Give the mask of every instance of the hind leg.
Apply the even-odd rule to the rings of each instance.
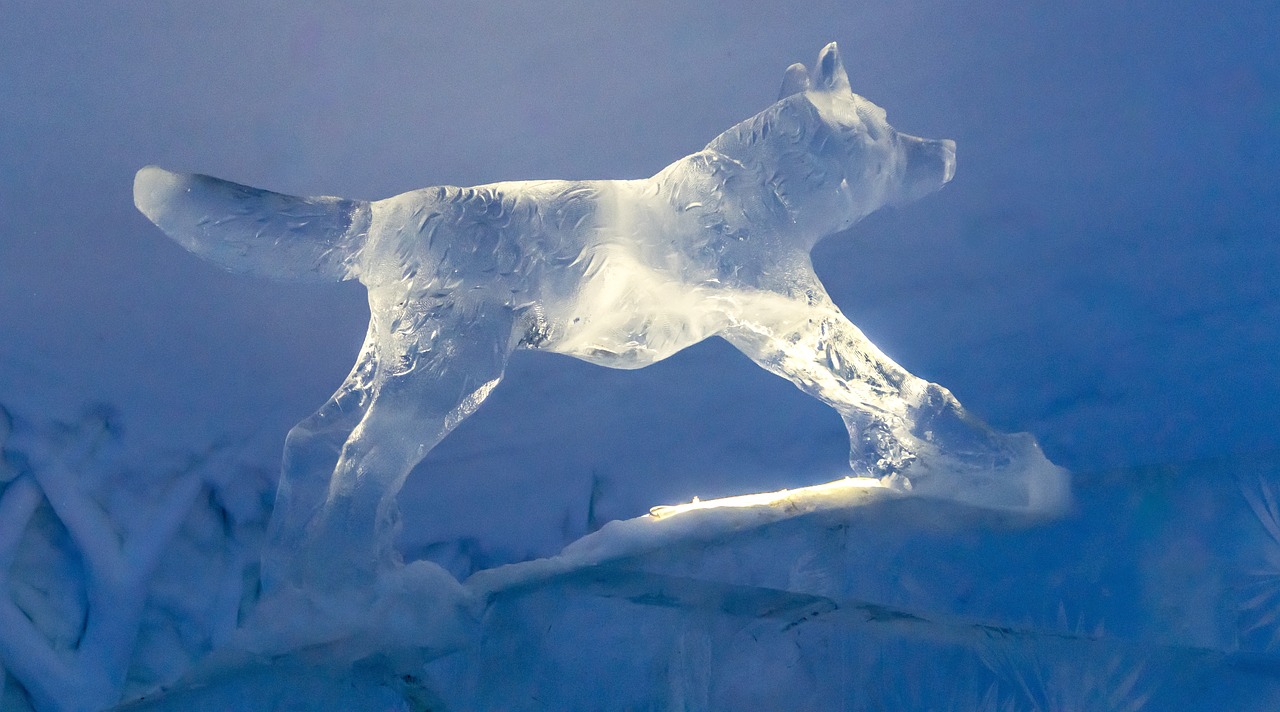
[[[379,344],[367,408],[343,445],[319,506],[306,523],[300,549],[292,554],[291,579],[303,588],[336,590],[367,585],[379,574],[400,565],[394,544],[400,514],[395,499],[409,473],[439,441],[478,407],[500,380],[512,349],[510,317],[502,311],[461,316],[443,315],[418,331],[433,337],[409,342],[391,339]]]
[[[262,584],[268,592],[285,576],[289,563],[301,546],[307,525],[322,508],[327,498],[330,481],[343,447],[368,410],[377,362],[376,343],[372,326],[355,365],[342,385],[319,410],[293,427],[286,437],[281,474],[262,555]]]

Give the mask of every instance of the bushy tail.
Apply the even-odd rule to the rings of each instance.
[[[262,190],[202,175],[172,173],[156,166],[146,166],[137,173],[134,184],[135,206],[165,233],[192,252],[234,272],[295,281],[335,281],[352,278],[355,259],[366,238],[371,216],[369,202],[330,197],[297,197]]]

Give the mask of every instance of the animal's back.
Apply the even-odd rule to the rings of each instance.
[[[548,270],[563,270],[579,262],[595,237],[600,187],[594,184],[568,181],[527,181],[466,187],[440,186],[413,191],[373,203],[369,237],[358,263],[360,280],[373,289],[407,285],[444,292],[464,291],[514,307],[533,299],[544,298]]]
[[[369,241],[360,260],[360,279],[370,287],[373,308],[395,311],[416,304],[422,312],[444,302],[451,308],[474,309],[482,304],[509,308],[526,320],[524,346],[567,354],[610,367],[637,368],[660,360],[716,332],[723,324],[723,314],[717,308],[717,269],[707,261],[704,213],[673,208],[659,183],[649,180],[624,181],[535,181],[500,183],[467,188],[439,187],[415,191],[375,203]]]

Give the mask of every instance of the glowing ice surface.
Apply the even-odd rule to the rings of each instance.
[[[139,209],[181,245],[231,270],[280,278],[357,279],[367,286],[372,317],[362,352],[350,375],[327,403],[291,431],[264,566],[267,587],[283,582],[309,589],[351,585],[398,565],[392,546],[397,513],[395,496],[411,469],[498,385],[511,352],[521,348],[558,352],[612,368],[642,368],[713,335],[724,338],[761,366],[837,410],[849,429],[853,474],[879,479],[890,486],[1004,508],[1043,510],[1060,507],[1067,497],[1066,473],[1047,461],[1030,435],[1001,435],[966,413],[946,389],[913,376],[881,352],[837,308],[812,270],[809,251],[822,237],[842,231],[883,205],[910,202],[941,188],[955,173],[955,142],[912,137],[892,129],[883,110],[852,92],[834,43],[823,49],[812,72],[797,64],[787,69],[780,100],[649,179],[505,182],[468,188],[432,187],[377,201],[285,196],[200,175],[180,175],[151,166],[138,171],[134,198]]]
[[[841,493],[861,489],[884,489],[884,483],[877,479],[848,477],[838,481],[791,490],[787,489],[772,492],[743,495],[703,501],[696,497],[692,502],[676,505],[661,505],[650,508],[650,516],[661,519],[692,511],[721,508],[780,507],[786,509],[795,509],[797,497],[816,495]]]

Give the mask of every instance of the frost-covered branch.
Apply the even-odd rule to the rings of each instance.
[[[5,446],[12,429],[12,418],[9,412],[2,406],[0,406],[0,483],[9,482],[18,475],[17,468],[13,466],[5,452]]]
[[[74,695],[79,682],[67,660],[52,649],[49,643],[10,598],[0,598],[0,657],[14,677],[24,685],[38,709],[63,710],[92,709],[59,702],[73,702],[69,698]]]
[[[1254,482],[1241,479],[1239,483],[1241,493],[1259,525],[1267,535],[1258,539],[1260,564],[1247,573],[1241,585],[1237,611],[1239,634],[1265,650],[1275,649],[1280,643],[1280,553],[1280,502],[1275,489],[1267,478],[1259,478]]]
[[[8,576],[23,534],[42,499],[36,484],[27,476],[22,476],[8,485],[0,496],[0,588],[6,595],[0,597],[0,659],[8,671],[25,683],[33,697],[39,696],[41,687],[52,683],[65,684],[70,676],[66,664],[50,647],[47,641],[8,596]]]
[[[131,570],[150,573],[155,567],[164,551],[165,547],[173,538],[189,513],[193,503],[205,485],[204,479],[198,474],[205,463],[201,461],[193,464],[192,471],[187,473],[173,485],[166,498],[166,503],[142,532],[123,542],[121,547],[122,563]]]
[[[65,527],[84,558],[86,569],[101,577],[110,574],[123,575],[123,563],[120,550],[120,538],[107,514],[96,503],[84,496],[77,481],[64,460],[59,459],[32,473],[55,514]]]
[[[7,584],[21,542],[38,508],[46,501],[80,555],[85,599],[82,632],[72,650],[59,650],[12,598],[5,585],[0,596],[0,663],[24,687],[38,710],[101,710],[119,702],[140,627],[151,579],[161,556],[189,514],[196,498],[205,487],[205,460],[197,460],[184,469],[168,487],[139,530],[124,538],[109,514],[87,490],[84,473],[90,469],[104,428],[89,429],[94,432],[74,431],[72,441],[48,454],[0,492],[0,584]]]
[[[5,488],[0,496],[0,582],[5,581],[23,534],[36,508],[39,504],[41,496],[34,482],[28,477],[21,477]]]

